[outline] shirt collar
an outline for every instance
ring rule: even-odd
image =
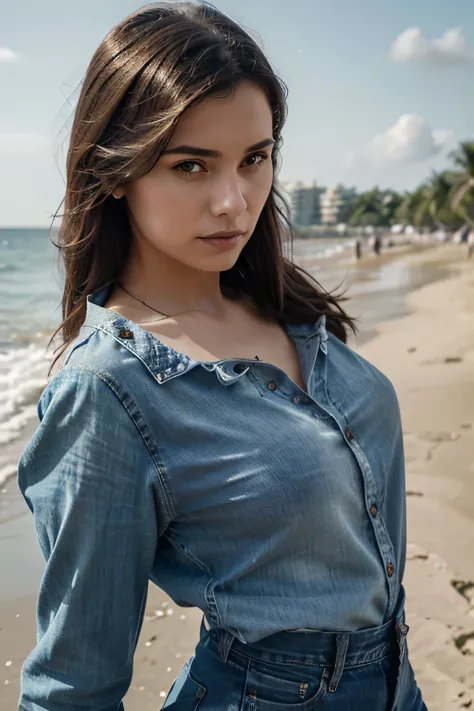
[[[82,328],[86,330],[95,329],[107,333],[142,360],[157,379],[161,383],[186,372],[197,365],[202,365],[209,369],[211,362],[197,361],[186,355],[159,341],[158,337],[152,334],[134,322],[104,307],[113,287],[112,282],[87,295],[86,310],[86,317]],[[295,342],[315,337],[319,337],[322,349],[326,352],[326,342],[328,338],[326,327],[326,318],[323,314],[317,320],[303,323],[285,323],[284,327],[288,334]]]

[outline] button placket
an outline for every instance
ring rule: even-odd
[[[396,602],[398,593],[397,588],[397,579],[395,573],[394,554],[393,545],[389,537],[382,515],[377,506],[377,488],[371,468],[363,450],[357,441],[351,427],[347,423],[342,433],[345,435],[347,442],[357,459],[365,480],[367,489],[366,490],[368,512],[372,518],[373,527],[379,550],[381,557],[381,563],[388,579],[389,589],[389,606],[393,607]]]

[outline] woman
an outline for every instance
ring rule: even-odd
[[[402,438],[398,402],[388,379],[344,344],[352,323],[337,300],[283,256],[284,217],[275,178],[285,107],[285,90],[255,42],[242,29],[210,5],[173,3],[146,6],[115,27],[99,46],[88,69],[77,106],[68,153],[65,210],[59,238],[66,267],[62,331],[66,353],[39,401],[40,426],[19,461],[19,484],[32,511],[47,564],[38,600],[38,643],[22,668],[22,711],[119,710],[128,687],[150,579],[182,606],[198,606],[205,613],[195,655],[185,664],[162,707],[178,711],[352,709],[415,711],[425,708],[407,656],[402,579],[405,557],[405,499]]]

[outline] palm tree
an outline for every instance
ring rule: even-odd
[[[455,164],[461,171],[454,183],[451,195],[451,202],[453,210],[463,216],[470,224],[474,229],[474,142],[462,142],[459,148],[450,155]]]
[[[377,223],[378,217],[377,213],[378,209],[377,200],[378,188],[373,188],[375,189],[358,194],[355,198],[352,205],[352,213],[349,219],[349,224],[356,226],[365,226]]]
[[[431,227],[433,224],[433,219],[428,207],[429,201],[430,187],[424,183],[417,188],[413,193],[406,192],[397,210],[396,214],[397,220],[406,225],[413,225],[419,228],[424,227]]]
[[[428,214],[437,226],[444,228],[449,226],[455,228],[461,226],[463,220],[459,213],[454,210],[451,204],[451,198],[453,187],[459,179],[459,174],[451,171],[446,171],[438,173],[433,171],[431,178],[426,184],[422,192],[422,198],[420,203],[417,207],[415,215],[415,223],[420,224],[427,221]]]
[[[381,190],[375,186],[373,189],[357,195],[352,204],[352,214],[349,220],[349,224],[359,226],[389,227],[393,223],[396,212],[403,198],[393,190]]]

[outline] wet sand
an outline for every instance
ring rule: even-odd
[[[474,307],[474,265],[467,263],[460,247],[442,246],[431,250],[406,249],[385,254],[382,258],[368,257],[356,265],[350,259],[329,268],[326,259],[314,275],[329,289],[346,273],[346,284],[356,295],[348,307],[362,321],[361,332],[353,345],[393,379],[400,399],[405,431],[408,488],[409,530],[409,557],[406,576],[411,657],[430,711],[468,708],[474,696],[474,582],[474,427],[474,331],[472,327]],[[35,599],[43,564],[35,534],[32,517],[21,499],[14,478],[5,484],[6,494],[0,495],[0,569],[2,573],[0,608],[0,711],[14,711],[18,697],[20,666],[35,641]],[[157,711],[186,658],[193,653],[202,615],[199,610],[178,608],[156,587],[150,586],[146,615],[135,659],[135,674],[124,705],[127,711]],[[22,450],[23,440],[11,445],[18,453]]]

